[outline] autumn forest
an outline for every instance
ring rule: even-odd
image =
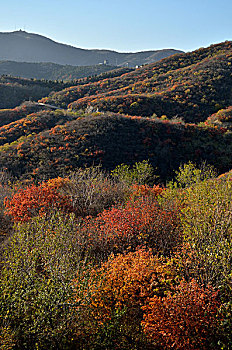
[[[90,67],[74,70],[67,65],[56,78],[17,77],[5,74],[0,77],[0,349],[9,350],[102,350],[159,350],[168,349],[185,350],[232,349],[232,343],[232,143],[232,42],[228,41],[186,53],[178,53],[155,62],[137,67]]]

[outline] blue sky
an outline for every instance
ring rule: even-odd
[[[1,7],[0,31],[4,32],[17,30],[21,28],[27,31],[44,35],[56,41],[84,48],[102,48],[120,51],[137,51],[153,49],[174,48],[189,51],[215,43],[227,40],[232,40],[232,0],[226,0],[140,0],[116,0],[112,1],[102,0],[42,0],[38,1],[30,0],[0,0]]]

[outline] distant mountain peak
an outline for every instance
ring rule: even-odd
[[[108,50],[101,50],[97,49],[89,50],[78,48],[68,45],[56,42],[51,39],[39,34],[26,32],[25,30],[20,29],[12,32],[0,32],[0,45],[1,49],[0,56],[0,60],[5,60],[23,62],[50,62],[65,65],[83,66],[90,65],[94,65],[106,62],[111,65],[133,67],[137,65],[141,65],[155,62],[161,59],[177,53],[181,53],[183,51],[171,49],[142,51],[144,52],[129,53],[119,52]]]

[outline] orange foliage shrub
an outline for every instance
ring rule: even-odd
[[[92,270],[84,291],[80,295],[78,291],[80,283],[85,279],[84,276],[79,276],[74,282],[77,292],[76,297],[80,305],[79,312],[83,314],[83,319],[85,320],[87,329],[91,332],[96,331],[106,323],[111,321],[112,316],[118,310],[124,310],[125,312],[120,323],[122,327],[124,325],[127,330],[133,324],[135,328],[140,328],[140,322],[142,319],[142,312],[141,307],[145,302],[147,298],[155,294],[160,295],[164,295],[165,291],[170,288],[171,282],[174,277],[174,270],[171,263],[167,263],[165,259],[152,255],[151,250],[147,251],[143,249],[136,250],[138,251],[121,254],[117,256],[112,255],[107,262],[101,264],[101,266]]]
[[[156,344],[164,349],[180,349],[185,350],[212,349],[216,349],[214,342],[219,323],[216,315],[220,304],[217,300],[217,293],[213,289],[209,287],[205,289],[199,286],[194,279],[189,282],[183,281],[177,286],[174,294],[169,293],[164,297],[155,296],[149,300],[148,305],[143,306],[144,316],[143,326],[148,338],[152,340]]]
[[[65,212],[69,212],[73,211],[70,200],[67,196],[61,194],[57,190],[60,186],[60,182],[59,178],[58,180],[51,180],[48,182],[44,182],[37,186],[33,185],[26,187],[26,189],[19,189],[12,198],[11,200],[7,199],[5,201],[5,205],[7,209],[5,214],[9,214],[15,222],[25,222],[29,220],[34,216],[40,215],[44,215],[53,208],[59,209]]]
[[[145,184],[145,185],[132,184],[131,187],[132,193],[130,198],[133,199],[140,197],[149,196],[153,198],[155,198],[161,194],[163,192],[164,188],[160,187],[159,185],[155,185],[152,187],[149,186]]]
[[[58,178],[49,179],[46,183],[46,185],[54,189],[61,189],[66,186],[66,185],[70,183],[70,180],[68,178],[56,177]]]

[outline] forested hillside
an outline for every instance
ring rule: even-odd
[[[148,158],[160,177],[160,181],[165,181],[173,176],[173,172],[182,164],[190,160],[199,163],[205,161],[215,166],[220,173],[231,169],[231,138],[230,129],[231,79],[232,45],[230,41],[189,53],[164,59],[158,63],[145,66],[132,71],[123,68],[103,73],[99,76],[89,77],[65,83],[61,82],[2,77],[3,88],[12,89],[16,86],[27,90],[31,94],[38,89],[44,94],[46,90],[55,91],[39,102],[65,108],[54,112],[44,106],[31,103],[12,109],[0,110],[0,141],[1,145],[0,165],[7,168],[17,177],[41,179],[57,176],[82,166],[101,163],[105,169],[111,169],[125,160],[129,164]],[[7,92],[3,104],[13,103],[12,94]],[[15,98],[21,101],[17,93],[14,93]]]
[[[0,349],[9,350],[205,350],[228,350],[232,348],[232,286],[231,282],[232,246],[232,42],[226,42],[181,55],[167,58],[157,63],[132,70],[123,68],[69,82],[2,77],[0,88],[1,100],[0,121]],[[23,102],[29,95],[33,101]]]
[[[232,104],[232,94],[231,90],[232,82],[231,69],[232,57],[232,42],[225,42],[225,43],[214,45],[207,48],[188,53],[170,57],[156,63],[145,66],[122,76],[91,84],[81,86],[71,87],[57,93],[53,93],[42,101],[73,109],[84,109],[90,105],[101,111],[110,111],[124,113],[131,115],[150,116],[155,113],[158,116],[166,115],[170,118],[176,115],[183,118],[186,122],[197,122],[206,120],[209,115],[219,110]]]
[[[16,107],[23,102],[29,100],[36,101],[42,97],[48,95],[51,91],[55,92],[74,85],[82,85],[91,82],[100,81],[104,79],[115,77],[119,76],[132,70],[128,68],[119,68],[108,71],[101,70],[97,72],[104,72],[96,76],[92,75],[88,76],[88,70],[83,70],[85,73],[83,78],[73,80],[69,79],[65,82],[62,80],[55,81],[46,79],[46,80],[33,79],[29,79],[18,77],[14,77],[6,75],[2,75],[0,78],[0,108],[12,108]]]
[[[190,160],[199,163],[206,161],[215,166],[219,172],[224,172],[232,168],[231,154],[232,150],[232,135],[224,128],[204,125],[200,126],[185,124],[177,121],[157,120],[147,118],[123,116],[109,113],[97,113],[90,115],[60,111],[45,111],[32,114],[16,122],[0,127],[0,163],[16,176],[41,179],[54,177],[83,166],[90,166],[94,164],[101,164],[104,168],[109,170],[124,162],[131,164],[144,159],[149,159],[152,165],[156,168],[162,182],[173,176],[175,170],[182,164]]]

